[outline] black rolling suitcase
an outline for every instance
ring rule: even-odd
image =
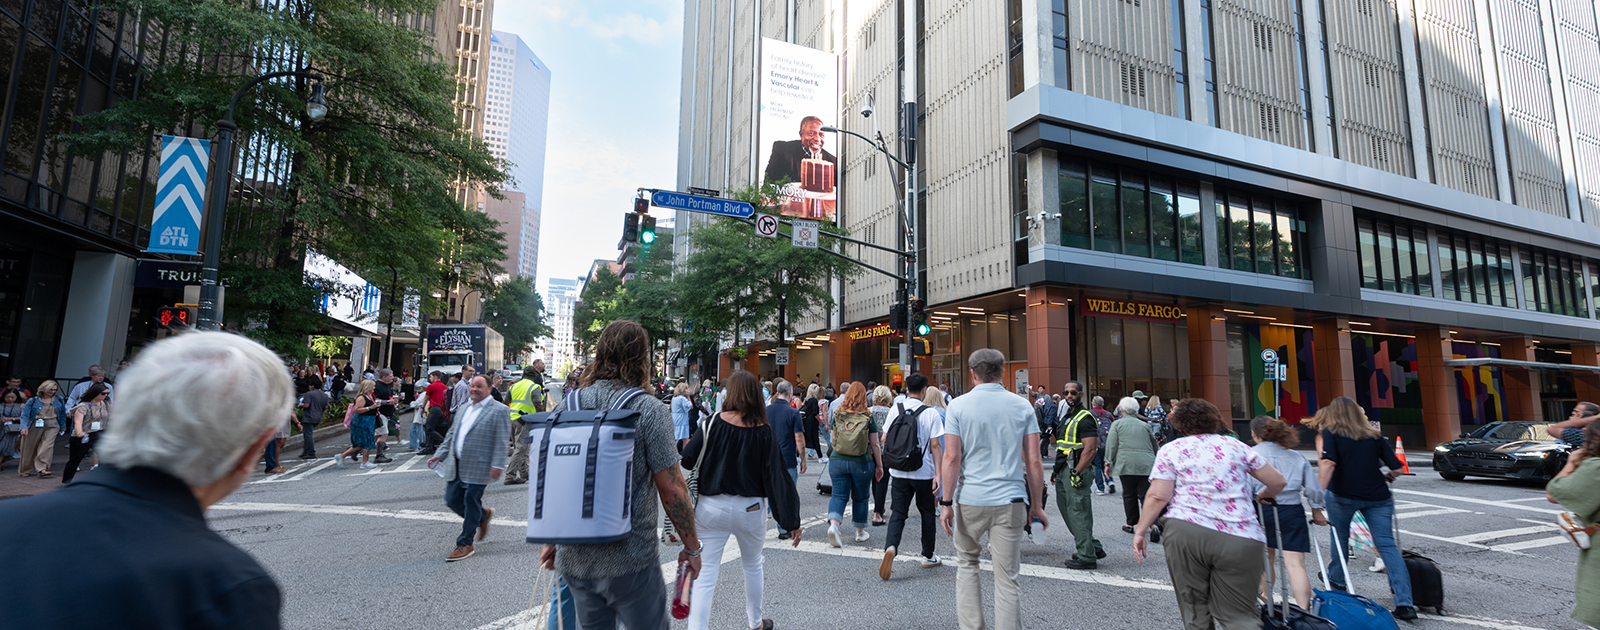
[[[1286,561],[1284,557],[1281,528],[1275,504],[1260,505],[1259,513],[1272,513],[1279,550],[1277,571],[1272,571],[1271,561],[1267,559],[1267,570],[1273,577],[1272,583],[1269,587],[1266,602],[1259,605],[1259,609],[1263,630],[1338,630],[1336,625],[1327,619],[1318,616],[1291,603],[1289,579]],[[1281,606],[1276,607],[1271,603],[1271,586],[1278,587]]]
[[[1443,608],[1444,594],[1442,579],[1442,573],[1434,561],[1416,552],[1402,548],[1401,553],[1410,579],[1414,606],[1432,608],[1438,616],[1446,614]],[[1397,547],[1401,546],[1397,518],[1394,533]]]

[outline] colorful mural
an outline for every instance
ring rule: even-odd
[[[1250,380],[1252,415],[1272,415],[1274,383],[1264,378],[1264,365],[1260,356],[1262,348],[1271,348],[1278,354],[1279,360],[1287,366],[1287,378],[1281,385],[1278,396],[1279,410],[1283,420],[1290,423],[1298,423],[1304,418],[1314,414],[1318,408],[1312,330],[1307,328],[1273,325],[1247,325],[1246,372]]]
[[[1417,353],[1414,339],[1398,336],[1362,334],[1351,334],[1358,402],[1371,420],[1389,424],[1422,424],[1422,401],[1417,369]],[[1482,424],[1507,417],[1500,369],[1491,367],[1455,368],[1454,372],[1460,422],[1464,425]],[[1493,345],[1455,341],[1452,348],[1453,358],[1499,357],[1499,348]]]
[[[1479,366],[1454,369],[1461,425],[1477,425],[1506,419],[1508,415],[1507,403],[1503,396],[1504,388],[1500,367]],[[1500,358],[1499,346],[1455,340],[1452,344],[1453,358]]]

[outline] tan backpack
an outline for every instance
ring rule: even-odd
[[[867,454],[869,449],[869,442],[871,414],[865,413],[852,413],[836,412],[833,420],[832,435],[832,448],[839,454],[849,456],[861,456]]]

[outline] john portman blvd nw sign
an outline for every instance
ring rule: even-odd
[[[652,204],[660,207],[707,213],[738,218],[750,218],[754,213],[754,207],[749,203],[731,200],[690,195],[671,191],[655,191],[651,197]]]

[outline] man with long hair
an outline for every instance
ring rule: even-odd
[[[602,544],[544,545],[540,555],[541,564],[558,572],[571,590],[580,627],[589,630],[616,630],[619,621],[631,630],[666,630],[669,626],[664,578],[659,567],[656,530],[658,497],[684,546],[678,556],[692,575],[699,575],[702,545],[697,538],[693,507],[679,465],[679,454],[674,441],[670,408],[653,396],[635,396],[624,408],[639,412],[632,469],[631,536],[621,541]],[[583,372],[576,395],[580,409],[606,409],[627,390],[637,388],[649,391],[652,366],[651,344],[645,329],[634,321],[616,320],[607,325],[596,342],[595,359]],[[566,399],[552,408],[558,412],[566,409]]]

